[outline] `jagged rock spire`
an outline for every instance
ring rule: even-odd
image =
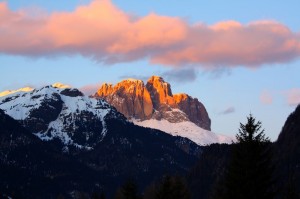
[[[158,76],[153,76],[148,79],[146,86],[142,80],[130,79],[124,80],[118,83],[114,86],[106,83],[102,85],[100,89],[95,93],[94,97],[99,98],[103,98],[115,107],[128,118],[133,118],[142,120],[151,119],[151,118],[159,120],[164,119],[174,123],[184,121],[190,121],[203,128],[209,130],[211,122],[204,106],[197,98],[193,98],[185,93],[172,95],[171,85],[167,82],[165,82],[163,78]]]

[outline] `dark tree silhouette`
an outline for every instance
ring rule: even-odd
[[[100,194],[96,192],[94,192],[93,194],[92,192],[91,199],[106,199],[104,192],[100,192],[102,193]]]
[[[102,192],[100,195],[100,199],[106,199],[105,194]]]
[[[142,198],[138,195],[138,191],[136,183],[132,180],[130,179],[126,181],[120,189],[118,189],[116,194],[115,199],[138,199]]]
[[[144,199],[190,199],[190,193],[187,187],[187,183],[186,182],[182,177],[178,176],[173,176],[165,175],[158,184],[151,185],[145,193]]]
[[[285,186],[284,190],[283,199],[300,199],[300,196],[297,189],[296,190],[295,182],[295,178],[294,173],[293,171],[289,171],[288,181],[286,185]]]
[[[272,164],[272,153],[270,145],[271,144],[269,138],[265,137],[264,131],[262,128],[260,121],[256,122],[255,118],[250,114],[245,124],[240,123],[240,127],[239,132],[236,136],[237,142],[233,146],[231,160],[226,173],[224,181],[220,184],[218,193],[212,198],[229,199],[257,199],[261,198],[266,199],[274,199],[274,187],[273,172],[274,168]]]

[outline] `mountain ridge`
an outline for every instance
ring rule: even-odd
[[[104,83],[93,96],[96,98],[103,98],[115,107],[129,119],[133,118],[141,120],[154,119],[160,120],[165,119],[171,122],[185,121],[189,120],[191,121],[203,129],[210,130],[211,121],[203,104],[197,99],[183,93],[173,95],[170,84],[161,77],[157,76],[151,76],[145,86],[144,81],[130,78],[123,80],[115,85]],[[173,112],[174,118],[168,114],[174,109],[178,109],[183,112]]]
[[[100,142],[106,134],[106,126],[105,117],[114,117],[125,121],[126,119],[105,101],[100,99],[95,99],[85,96],[77,89],[67,87],[61,84],[59,85],[53,84],[55,85],[45,86],[41,88],[26,92],[16,92],[0,98],[0,109],[2,109],[13,118],[17,120],[34,134],[42,140],[48,141],[58,139],[67,147],[70,146],[74,146],[80,148],[90,149],[95,143]]]
[[[179,136],[187,138],[200,145],[207,145],[213,143],[230,143],[235,139],[228,136],[220,135],[210,131],[211,121],[204,105],[196,98],[194,98],[184,93],[173,94],[172,92],[171,85],[161,77],[157,76],[153,76],[148,79],[146,84],[141,80],[129,78],[121,81],[114,85],[106,83],[103,84],[92,97],[97,98],[104,99],[113,106],[127,118],[137,125],[145,127],[158,129],[174,136]]]
[[[105,118],[107,114],[117,114],[117,112],[132,114],[132,117],[128,116],[129,120],[135,124],[143,127],[152,128],[163,131],[173,136],[178,136],[187,138],[199,145],[205,145],[213,143],[231,143],[233,139],[227,136],[219,135],[201,128],[197,123],[191,121],[186,113],[194,114],[196,118],[199,113],[198,108],[203,106],[210,125],[210,120],[204,106],[198,100],[191,97],[186,94],[172,94],[171,88],[170,84],[164,81],[162,77],[152,76],[146,86],[142,80],[128,79],[122,81],[115,85],[104,83],[98,91],[98,95],[108,96],[104,98],[95,96],[86,97],[82,92],[77,89],[65,84],[57,83],[43,87],[39,89],[32,89],[26,90],[20,89],[0,97],[0,108],[4,109],[7,113],[15,119],[23,122],[23,126],[29,127],[32,132],[41,139],[46,140],[59,139],[68,145],[87,149],[91,148],[93,144],[88,144],[90,138],[92,140],[100,136],[99,143],[105,135]],[[76,134],[76,129],[72,131],[72,126],[67,124],[71,120],[75,119],[79,124],[81,118],[87,121],[95,115],[101,119],[94,124],[87,125],[79,127],[87,132]],[[91,125],[98,128],[100,133],[99,136],[94,132],[92,136],[86,134]],[[156,124],[164,122],[164,126]],[[107,109],[110,105],[114,105],[109,110]],[[75,140],[80,139],[81,143]],[[122,120],[127,120],[124,116]],[[149,92],[151,89],[156,91]],[[184,106],[183,110],[179,109]],[[64,150],[68,150],[67,146]]]
[[[185,174],[194,163],[201,153],[202,148],[190,140],[177,136],[172,136],[161,131],[138,126],[130,122],[113,107],[103,100],[90,98],[82,94],[79,90],[71,88],[56,88],[50,85],[26,93],[22,92],[14,93],[0,98],[0,120],[0,174],[1,178],[0,187],[0,196],[11,196],[15,198],[56,198],[60,193],[66,198],[73,198],[70,193],[82,192],[90,194],[94,192],[105,192],[108,197],[112,197],[114,193],[124,180],[130,178],[134,179],[143,188],[167,172],[171,174]]]

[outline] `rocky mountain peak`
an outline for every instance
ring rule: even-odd
[[[146,120],[150,119],[161,120],[166,120],[172,123],[182,122],[183,121],[190,121],[194,123],[198,126],[207,130],[210,130],[210,119],[203,104],[196,99],[186,94],[172,94],[171,85],[161,77],[157,76],[153,76],[148,79],[146,86],[142,80],[130,79],[124,80],[118,83],[114,86],[110,84],[103,84],[101,88],[97,92],[93,97],[99,98],[103,98],[112,105],[120,112],[130,119]]]
[[[118,83],[114,86],[111,84],[104,83],[94,96],[94,97],[99,98],[103,98],[107,101],[112,105],[117,108],[118,111],[124,114],[127,118],[131,118],[148,119],[152,116],[153,106],[150,94],[146,88],[142,80],[131,79],[127,79]]]
[[[101,97],[106,96],[111,94],[113,90],[113,86],[112,84],[104,83],[97,92],[96,94]]]
[[[172,92],[171,87],[169,83],[165,82],[163,78],[158,76],[151,76],[147,82],[146,87],[151,94],[155,108],[157,108],[161,105],[159,104],[167,104],[172,106],[174,105],[174,101]]]
[[[123,90],[127,93],[133,94],[136,95],[140,95],[144,92],[143,91],[145,88],[144,82],[142,80],[130,79],[126,79],[116,84],[114,88],[114,91],[119,90]]]

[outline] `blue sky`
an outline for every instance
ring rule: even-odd
[[[62,48],[24,45],[20,44],[24,39],[24,43],[29,43],[36,38],[44,45],[49,44],[38,36],[32,37],[28,36],[35,30],[39,30],[40,26],[32,24],[44,17],[51,16],[55,13],[74,13],[74,9],[80,6],[88,6],[91,1],[85,0],[79,0],[60,2],[55,1],[27,0],[11,0],[6,2],[6,9],[11,13],[19,13],[21,9],[28,15],[31,21],[26,20],[21,17],[20,24],[29,23],[29,30],[13,26],[3,26],[6,20],[0,20],[0,34],[13,44],[6,44],[4,40],[0,40],[0,53],[0,59],[2,75],[0,82],[0,90],[15,89],[29,85],[35,87],[58,82],[62,82],[80,88],[95,88],[103,82],[115,83],[126,77],[135,77],[144,79],[153,75],[162,75],[172,86],[173,93],[185,92],[199,99],[206,107],[212,122],[212,130],[218,133],[233,135],[237,133],[239,122],[245,122],[247,114],[251,113],[262,122],[267,134],[272,140],[276,139],[287,117],[294,109],[296,105],[300,100],[300,83],[296,77],[300,72],[300,41],[299,12],[297,8],[300,2],[294,1],[225,1],[177,1],[173,0],[157,1],[149,0],[139,1],[129,0],[125,1],[117,0],[108,3],[116,9],[135,19],[145,18],[151,14],[155,14],[154,23],[157,18],[162,21],[169,20],[159,26],[163,27],[171,21],[174,25],[174,31],[183,29],[196,37],[181,39],[181,32],[175,35],[180,42],[173,45],[174,40],[170,40],[171,45],[161,46],[159,43],[169,38],[156,38],[148,45],[139,43],[135,44],[138,50],[129,52],[121,46],[115,51],[103,52],[99,44],[100,54],[94,46],[90,48],[85,42],[83,48],[77,48],[78,44]],[[197,42],[203,38],[207,38],[215,34],[210,42],[222,46],[234,53],[229,54],[225,51],[198,51],[198,48],[207,47],[200,44],[193,46],[193,39]],[[200,58],[202,53],[208,53],[203,57],[195,60],[190,56],[175,60],[173,56],[168,56],[170,52],[181,56],[184,51],[173,51],[176,45],[192,47]],[[246,36],[242,35],[230,24],[226,22],[226,28],[233,28],[225,33],[232,42],[228,44],[213,26],[223,21],[234,21]],[[260,38],[268,38],[269,33],[271,38],[263,49],[254,48],[251,43],[242,40],[251,40],[260,42]],[[137,27],[130,23],[129,31],[150,28],[143,24]],[[20,38],[15,38],[10,34],[4,35],[6,31],[21,31]],[[114,65],[102,59],[115,58],[115,52],[119,53]],[[235,50],[241,47],[241,51],[247,51],[248,46],[252,49],[249,54],[240,53]],[[257,21],[262,22],[269,21],[261,26],[256,25],[247,26]],[[239,36],[241,41],[232,37],[231,32]],[[201,30],[194,27],[195,24],[201,24]],[[253,32],[254,37],[248,36],[249,31]],[[114,23],[113,27],[118,27],[119,23]],[[286,39],[283,46],[280,40]],[[7,20],[14,15],[8,14]],[[205,34],[206,31],[212,31],[209,35]],[[263,26],[265,32],[259,32]],[[120,40],[131,47],[126,41]],[[153,53],[157,48],[159,53]],[[161,18],[163,15],[169,19]],[[102,38],[97,38],[97,42]],[[259,57],[258,61],[255,56]]]

